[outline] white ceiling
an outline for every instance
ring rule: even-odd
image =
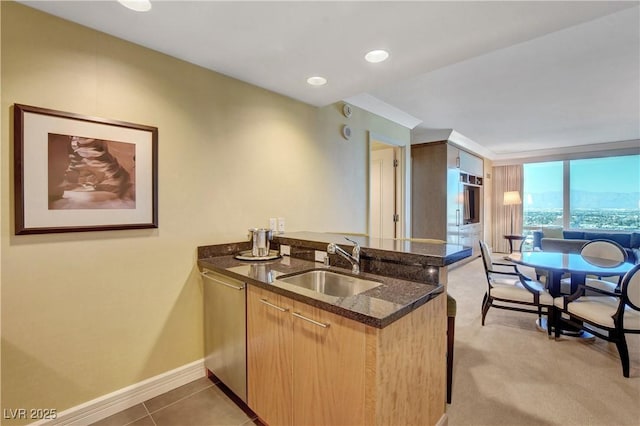
[[[417,141],[433,129],[452,129],[472,141],[483,155],[496,159],[560,150],[578,146],[626,141],[626,145],[640,144],[640,1],[507,1],[503,2],[415,1],[410,2],[310,1],[285,2],[152,1],[153,9],[146,13],[133,12],[112,1],[22,1],[27,5],[319,107],[344,99],[410,126],[419,123],[413,133]],[[375,65],[363,61],[364,52],[378,48],[390,50],[390,60]],[[315,88],[306,84],[306,77],[320,74],[328,79],[328,85]]]

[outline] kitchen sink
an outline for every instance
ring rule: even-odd
[[[328,295],[338,297],[346,297],[355,295],[379,286],[383,283],[381,282],[356,276],[323,269],[315,269],[298,273],[280,276],[277,280]]]

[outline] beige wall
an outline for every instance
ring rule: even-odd
[[[366,233],[367,201],[367,136],[369,131],[409,143],[409,130],[356,108],[349,121],[354,134],[349,142],[341,138],[340,127],[348,121],[340,114],[340,104],[319,109],[4,0],[1,4],[1,138],[0,164],[1,218],[2,408],[55,408],[63,410],[203,357],[200,281],[195,269],[195,246],[243,239],[249,226],[268,225],[268,217],[285,216],[288,230],[341,230]],[[13,235],[13,187],[12,106],[14,102],[159,127],[159,229],[22,236]]]

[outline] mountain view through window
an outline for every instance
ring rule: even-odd
[[[524,227],[529,229],[544,226],[559,226],[572,229],[620,230],[640,230],[640,155],[635,155],[624,156],[524,164],[524,194],[523,203]],[[565,187],[565,175],[568,183]],[[569,188],[566,195],[564,188]]]

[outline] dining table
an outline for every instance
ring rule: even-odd
[[[635,265],[627,261],[623,262],[595,257],[585,256],[579,253],[567,253],[544,251],[528,251],[530,252],[513,253],[504,258],[514,263],[547,271],[546,285],[549,292],[554,298],[564,295],[561,291],[561,280],[565,274],[569,274],[571,278],[570,294],[575,293],[579,286],[585,284],[587,275],[601,277],[622,277]],[[560,323],[563,335],[579,338],[585,340],[591,340],[595,338],[592,334],[575,328],[568,324]],[[541,331],[546,331],[546,318],[542,318],[536,323]]]
[[[627,261],[623,262],[595,257],[585,256],[579,253],[565,253],[545,251],[529,251],[531,252],[513,253],[506,258],[517,264],[547,271],[547,280],[546,284],[550,294],[554,297],[561,296],[561,279],[565,274],[569,274],[571,278],[571,293],[575,292],[579,285],[584,285],[587,275],[602,277],[622,277],[635,265]]]

